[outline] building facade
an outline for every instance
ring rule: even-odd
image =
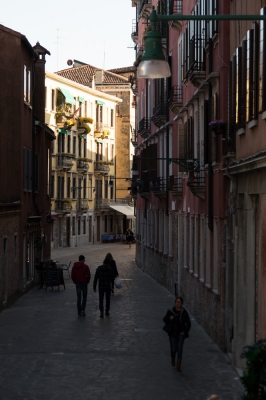
[[[160,79],[138,79],[137,111],[138,115],[137,141],[135,149],[136,177],[133,188],[136,202],[136,227],[137,238],[136,261],[139,266],[171,291],[184,297],[188,308],[205,330],[220,347],[231,356],[235,366],[242,368],[245,362],[240,358],[242,347],[265,336],[264,283],[264,231],[263,224],[265,216],[263,195],[265,145],[262,132],[265,127],[265,21],[208,21],[199,19],[187,21],[157,21],[157,30],[161,32],[164,52],[171,69],[171,77]],[[131,3],[136,9],[136,22],[131,36],[136,44],[136,66],[138,66],[144,51],[144,35],[150,28],[144,23],[154,7],[158,14],[210,15],[229,14],[236,15],[247,14],[258,15],[265,12],[261,2],[241,2],[241,8],[238,2],[179,0],[143,1],[135,0]]]
[[[53,149],[52,160],[52,244],[53,248],[64,247],[73,247],[86,244],[101,242],[104,234],[116,234],[118,229],[114,222],[114,214],[110,207],[115,201],[115,195],[114,188],[110,183],[111,178],[115,175],[115,140],[116,121],[115,116],[117,104],[122,101],[113,96],[85,86],[55,74],[46,72],[46,123],[54,130],[56,138]]]
[[[135,230],[135,214],[131,192],[131,169],[134,152],[134,145],[136,138],[136,126],[135,115],[136,101],[135,74],[136,70],[135,66],[116,69],[108,71],[96,68],[90,65],[74,60],[73,67],[57,72],[57,75],[61,76],[90,88],[94,88],[103,94],[114,96],[120,100],[117,104],[114,115],[115,121],[115,158],[114,171],[108,174],[109,186],[114,194],[114,201],[109,206],[109,212],[108,217],[113,228],[111,232],[106,223],[107,228],[104,232],[105,237],[109,236],[112,240],[115,234],[119,236],[125,233],[128,227]]]
[[[44,120],[45,82],[45,57],[49,52],[38,43],[33,48],[25,36],[19,33],[0,25],[0,36],[2,45],[0,74],[2,78],[1,83],[0,104],[3,111],[1,120],[2,128],[0,135],[0,171],[0,182],[1,186],[0,203],[0,235],[1,239],[0,254],[0,309],[10,304],[27,289],[33,285],[36,279],[35,263],[44,260],[50,259],[50,234],[51,230],[50,219],[50,173],[51,149],[54,138],[53,131],[46,126]]]

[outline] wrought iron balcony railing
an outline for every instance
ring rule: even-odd
[[[165,124],[166,123],[167,109],[167,104],[166,100],[161,100],[153,109],[153,115],[151,119],[154,124],[158,127],[159,127]]]
[[[70,170],[74,164],[72,158],[70,158],[64,155],[58,154],[57,157],[57,162],[56,166],[57,170]]]
[[[150,135],[151,131],[151,127],[150,120],[149,118],[143,118],[139,123],[139,128],[138,132],[141,136],[142,138],[146,138]]]
[[[162,198],[166,196],[167,187],[167,183],[166,178],[157,177],[157,178],[152,179],[150,182],[150,190],[158,197]]]
[[[187,185],[190,189],[194,195],[202,199],[206,198],[205,197],[205,170],[203,169],[201,169],[197,171],[190,171],[188,180]]]
[[[183,14],[183,0],[170,0],[169,11],[169,13],[170,15],[175,14]]]
[[[181,176],[177,176],[171,175],[169,177],[169,190],[172,194],[172,196],[182,196],[183,190],[183,180]]]
[[[133,42],[137,44],[138,40],[138,25],[136,21],[137,20],[132,20],[132,30],[131,37],[133,41]]]
[[[176,85],[172,87],[169,94],[169,99],[168,101],[170,110],[175,113],[178,114],[183,105],[183,87],[181,86],[176,86]]]
[[[96,198],[95,201],[95,209],[99,210],[100,209],[108,209],[110,208],[110,204],[114,203],[115,201],[112,199],[100,198]]]
[[[72,208],[71,200],[67,199],[56,199],[55,201],[55,205],[56,211],[65,212],[69,212]]]

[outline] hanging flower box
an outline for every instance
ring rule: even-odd
[[[219,134],[223,134],[225,131],[226,127],[226,123],[221,120],[214,120],[209,123],[209,125],[211,130],[215,132],[214,133],[218,135]]]

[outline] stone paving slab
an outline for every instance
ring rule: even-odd
[[[77,318],[75,286],[64,271],[66,290],[45,290],[36,286],[21,298],[11,307],[0,313],[0,400],[7,400],[77,400],[101,400],[107,398],[111,400],[140,400],[144,399],[163,400],[174,398],[178,400],[206,400],[210,394],[217,393],[225,400],[236,400],[241,398],[243,389],[227,358],[211,340],[191,315],[192,325],[190,337],[185,343],[182,373],[178,374],[170,364],[170,355],[168,337],[162,329],[163,323],[162,319],[168,309],[174,303],[174,296],[138,268],[134,261],[135,245],[130,250],[127,245],[113,244],[103,244],[70,249],[53,250],[52,257],[62,262],[76,261],[79,254],[84,254],[93,275],[107,252],[111,252],[115,258],[123,285],[111,298],[111,316],[103,319],[99,319],[98,302],[98,294],[93,292],[91,282],[89,286],[86,318]]]

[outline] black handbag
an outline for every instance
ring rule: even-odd
[[[167,322],[165,324],[162,329],[167,333],[169,333],[172,329],[174,320],[172,320],[174,319],[170,320]],[[170,312],[174,315],[172,311],[172,310],[169,309]]]

